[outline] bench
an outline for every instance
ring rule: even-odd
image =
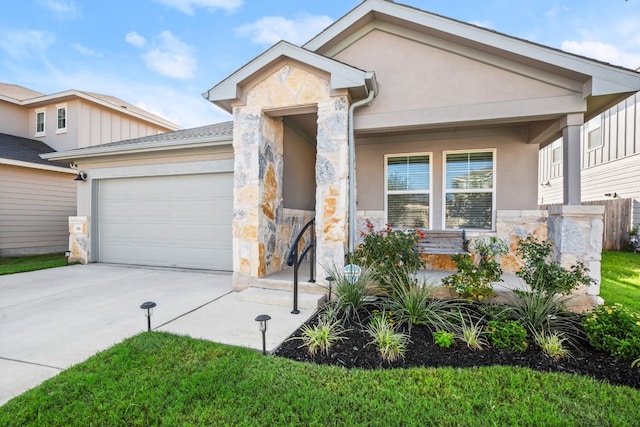
[[[454,231],[421,230],[424,235],[424,239],[418,244],[418,248],[421,254],[444,255],[452,255],[458,253],[468,253],[468,246],[464,230]]]

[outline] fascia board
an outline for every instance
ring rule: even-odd
[[[71,169],[58,166],[41,164],[15,160],[12,159],[0,158],[0,164],[8,165],[12,166],[23,167],[32,169],[43,170],[65,173],[73,174],[77,173]]]
[[[231,145],[233,140],[227,136],[214,138],[203,138],[177,142],[169,144],[165,141],[155,141],[147,143],[126,145],[104,146],[99,146],[53,153],[42,154],[40,157],[47,160],[65,160],[127,154],[161,151],[214,146]]]
[[[330,74],[331,78],[330,84],[332,89],[342,89],[365,86],[368,73],[337,61],[285,42],[280,42],[247,64],[217,85],[202,94],[205,99],[214,102],[232,99],[236,99],[240,96],[238,86],[244,81],[279,59],[287,57],[324,71]]]

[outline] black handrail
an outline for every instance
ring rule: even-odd
[[[294,266],[294,285],[293,308],[292,314],[299,314],[298,305],[298,269],[301,262],[310,250],[310,276],[309,283],[315,283],[315,276],[314,272],[315,262],[315,229],[314,225],[315,219],[312,219],[302,228],[290,250],[287,260],[287,266]],[[299,257],[298,254],[299,243],[307,229],[310,229],[310,237],[309,242]]]

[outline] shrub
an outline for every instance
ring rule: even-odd
[[[362,265],[368,266],[374,269],[380,276],[385,277],[398,268],[402,268],[407,271],[413,272],[423,267],[424,262],[420,257],[417,245],[424,237],[423,233],[419,230],[412,232],[407,232],[400,230],[394,230],[388,224],[385,230],[374,231],[374,225],[367,219],[366,226],[366,231],[362,233],[363,241],[356,250],[354,255],[355,261]]]
[[[369,297],[379,294],[379,287],[377,282],[373,276],[371,270],[366,268],[362,268],[360,275],[356,281],[346,277],[342,269],[334,266],[329,272],[333,280],[333,293],[336,299],[332,303],[338,315],[345,319],[353,319],[357,317],[359,310],[366,306],[370,299]]]
[[[627,359],[640,358],[640,313],[636,313],[628,310],[618,303],[611,306],[603,306],[599,307],[586,317],[583,323],[590,344],[599,350],[605,351],[616,357]]]
[[[305,324],[301,328],[303,344],[301,345],[307,347],[309,355],[314,356],[318,353],[328,355],[331,346],[336,342],[345,340],[346,338],[342,336],[346,331],[342,326],[339,320],[333,319],[331,314],[325,314],[320,316],[317,324],[312,326]]]
[[[508,349],[516,351],[524,351],[528,347],[527,338],[527,332],[523,325],[514,320],[498,321],[500,320],[492,320],[487,323],[486,330],[490,341],[496,348]]]
[[[461,312],[459,313],[460,319],[460,330],[459,337],[467,346],[470,350],[481,350],[489,344],[485,337],[486,333],[482,324],[482,318],[475,323],[468,313],[466,320]]]
[[[493,282],[502,281],[502,270],[495,257],[506,253],[508,249],[505,243],[501,239],[493,237],[478,239],[473,244],[474,257],[468,254],[456,254],[452,256],[452,260],[456,263],[457,273],[444,278],[442,281],[443,285],[453,289],[463,298],[471,300],[481,300],[493,295]]]
[[[367,333],[374,339],[371,343],[376,345],[381,356],[386,362],[392,362],[404,356],[406,352],[408,343],[410,342],[410,338],[408,334],[402,333],[397,331],[393,323],[389,321],[389,315],[384,311],[373,314],[367,329]]]
[[[420,283],[414,276],[398,271],[390,281],[390,293],[384,304],[385,308],[392,312],[398,320],[399,325],[406,325],[410,334],[413,325],[425,325],[432,330],[439,329],[451,330],[452,313],[460,306],[461,302],[456,300],[444,300],[431,298],[433,287],[426,283]]]
[[[433,334],[435,344],[442,348],[449,348],[454,343],[455,339],[455,333],[449,332],[442,330],[436,330]]]
[[[584,335],[580,323],[579,317],[567,310],[564,303],[566,299],[560,298],[554,295],[538,292],[526,292],[514,290],[515,298],[513,303],[508,309],[508,314],[511,318],[519,321],[527,330],[532,335],[538,331],[556,331],[560,332],[564,335],[570,336],[576,339],[583,339]]]
[[[553,247],[551,243],[547,241],[541,242],[537,241],[533,236],[529,235],[525,240],[521,240],[518,250],[524,261],[524,266],[516,274],[524,280],[531,288],[535,292],[541,292],[549,294],[561,294],[568,295],[574,289],[581,285],[589,286],[593,280],[586,274],[588,271],[580,261],[568,270],[562,267],[557,263],[550,260]]]
[[[561,332],[557,332],[547,333],[543,331],[541,332],[535,332],[532,334],[535,342],[547,356],[557,360],[568,356],[570,353],[563,343],[568,340],[566,339]]]

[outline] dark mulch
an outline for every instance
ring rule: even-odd
[[[283,357],[298,361],[327,365],[336,365],[348,368],[379,369],[421,367],[448,367],[463,368],[498,365],[526,367],[538,371],[585,375],[617,385],[624,385],[640,389],[640,368],[632,368],[630,361],[615,358],[593,348],[586,342],[578,339],[570,348],[571,356],[556,361],[546,355],[531,342],[526,351],[519,352],[488,347],[482,350],[471,351],[462,341],[457,340],[453,346],[447,349],[441,348],[434,343],[431,331],[426,326],[414,326],[411,331],[411,342],[404,358],[392,363],[385,362],[380,357],[374,344],[369,344],[370,338],[355,321],[346,327],[352,329],[344,335],[347,339],[332,345],[329,355],[308,355],[306,347],[301,347],[302,340],[294,338],[286,341],[274,352],[275,356]],[[368,312],[360,312],[361,319],[365,319],[369,316]],[[317,323],[317,315],[307,322],[313,324]],[[300,337],[300,328],[291,337]]]

